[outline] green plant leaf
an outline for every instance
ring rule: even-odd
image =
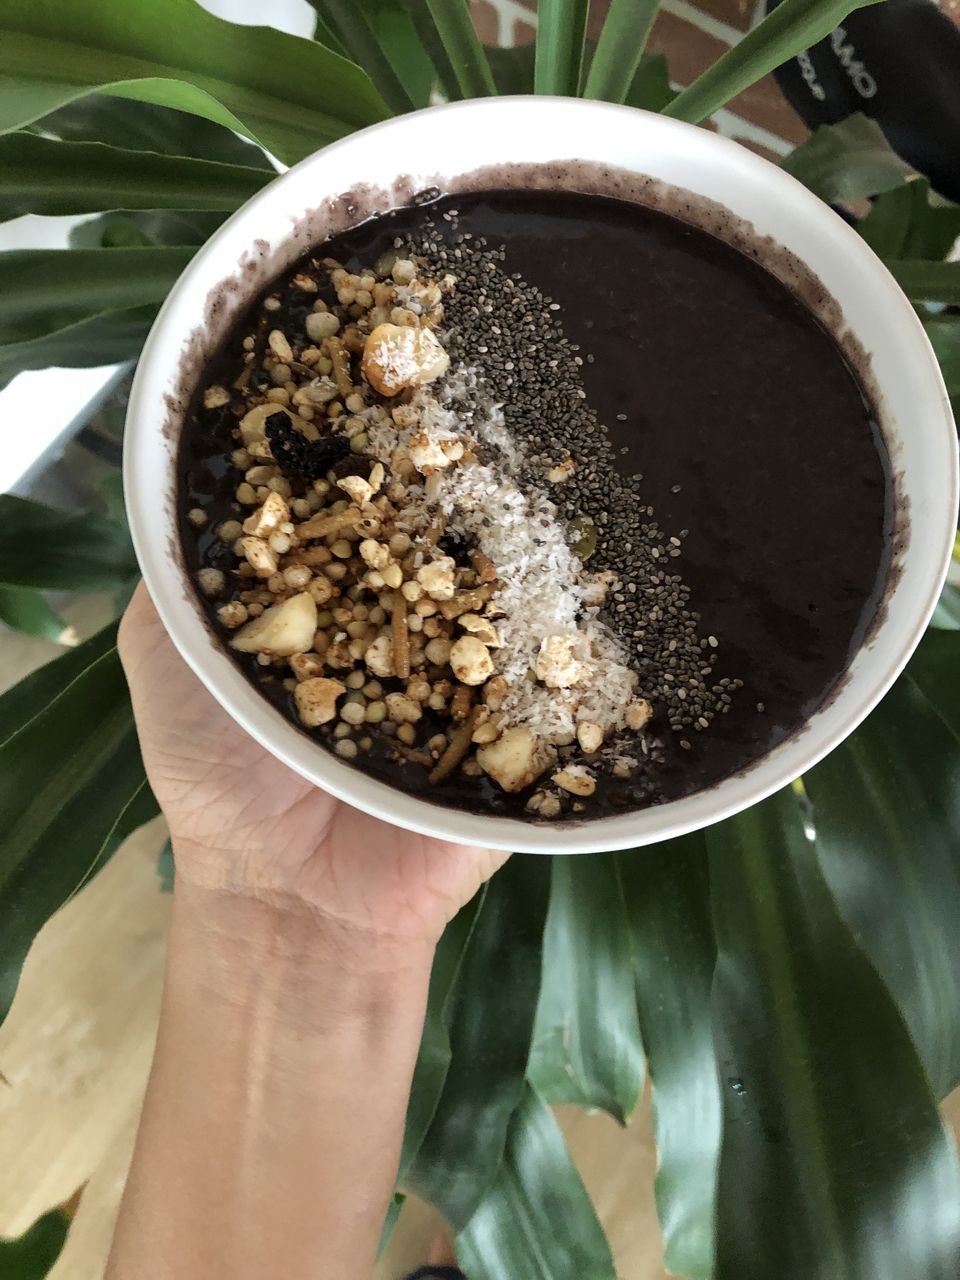
[[[69,649],[59,657],[28,675],[0,695],[0,748],[34,716],[39,715],[46,703],[56,698],[95,661],[115,646],[116,624],[112,624],[89,639],[83,644]]]
[[[20,372],[51,367],[91,367],[113,364],[135,359],[140,352],[157,312],[159,303],[149,306],[101,313],[55,329],[37,338],[0,346],[0,390]]]
[[[69,240],[71,249],[90,248],[131,248],[163,245],[200,247],[225,220],[225,214],[204,212],[194,213],[181,213],[166,211],[143,211],[127,213],[107,213],[88,220],[71,229]]]
[[[851,12],[880,0],[785,0],[704,72],[665,109],[666,115],[698,124],[774,69],[824,38]]]
[[[885,264],[894,276],[903,291],[911,301],[922,303],[960,304],[960,262],[934,262],[888,259]]]
[[[451,102],[460,96],[457,74],[446,47],[435,24],[426,0],[398,0],[408,14],[421,47],[430,60],[444,97]]]
[[[195,250],[191,247],[140,247],[128,249],[74,250],[15,250],[0,254],[0,382],[25,368],[41,368],[55,363],[90,365],[115,362],[137,354],[153,315]]]
[[[576,97],[579,93],[584,54],[584,46],[589,0],[540,0],[537,11],[538,17],[535,53],[535,93]]]
[[[703,834],[696,834],[618,855],[632,944],[640,1022],[651,1082],[658,1164],[655,1185],[657,1209],[665,1244],[665,1264],[671,1272],[691,1280],[708,1280],[712,1273],[716,1177],[721,1141],[721,1100],[711,1017],[711,992],[716,954],[711,915],[707,855]]]
[[[426,107],[430,102],[437,75],[427,49],[421,40],[406,0],[376,0],[369,8],[369,16],[374,30],[387,57],[416,108]]]
[[[0,1280],[40,1280],[48,1275],[61,1253],[70,1227],[70,1218],[58,1207],[43,1215],[20,1237],[12,1240],[0,1239]]]
[[[854,113],[839,123],[822,126],[781,161],[781,167],[829,204],[844,203],[877,195],[900,186],[916,172],[892,150],[877,122],[859,113]]]
[[[510,1119],[522,1099],[540,981],[542,940],[549,888],[548,859],[516,855],[493,877],[464,957],[448,1021],[452,1058],[433,1120],[405,1180],[409,1186],[441,1210],[456,1230],[465,1226],[496,1176],[503,1155]],[[491,984],[495,985],[497,999],[490,1000]]]
[[[60,142],[23,132],[0,136],[0,221],[29,213],[57,215],[120,209],[166,209],[234,211],[270,179],[264,170],[197,159],[126,150],[97,143]]]
[[[944,1012],[960,1006],[960,940],[955,924],[960,910],[960,850],[956,834],[960,827],[960,699],[950,696],[960,672],[960,637],[954,631],[929,632],[901,679],[859,730],[803,779],[813,806],[817,850],[825,877],[845,917],[899,1005],[938,1098],[960,1082],[960,1022]]]
[[[552,859],[550,896],[543,946],[542,979],[527,1078],[546,1103],[568,1102],[605,1111],[623,1125],[635,1109],[644,1076],[644,1059],[637,1014],[629,929],[616,857],[600,853],[591,857],[559,857]]]
[[[622,102],[630,101],[630,95],[643,59],[646,46],[659,6],[659,0],[612,0],[605,19],[590,66],[583,93],[586,98]]]
[[[190,157],[261,169],[271,176],[277,171],[262,150],[225,127],[189,113],[147,103],[121,99],[105,94],[93,93],[48,114],[29,126],[31,131],[69,142],[97,142],[122,148],[163,153],[167,155]]]
[[[156,869],[157,875],[160,881],[160,892],[165,893],[172,893],[175,880],[175,863],[171,839],[167,838],[157,858]]]
[[[112,519],[92,513],[65,512],[34,501],[8,495],[0,495],[0,582],[17,586],[74,591],[114,590],[139,571],[127,528]]]
[[[485,51],[493,76],[498,94],[503,95],[533,94],[535,49],[533,44],[507,47],[485,46]]]
[[[385,1217],[377,1252],[378,1260],[386,1248],[392,1236],[400,1216],[406,1197],[400,1193],[396,1193],[391,1198]]]
[[[496,93],[491,71],[475,29],[467,0],[411,0],[409,7],[421,39],[437,70],[450,100],[488,96]]]
[[[15,250],[0,254],[0,346],[42,337],[66,326],[109,311],[139,308],[162,301],[194,252],[192,247],[135,248],[127,250]]]
[[[0,912],[5,924],[0,940],[0,1019],[6,1014],[13,997],[24,958],[41,925],[113,854],[125,836],[156,814],[157,808],[143,771],[129,699],[115,643],[116,624],[37,672],[0,698],[0,810],[5,818],[0,838]]]
[[[944,587],[938,604],[931,621],[931,626],[939,629],[954,630],[960,630],[960,589],[948,583]]]
[[[502,1165],[478,1208],[457,1239],[458,1260],[471,1280],[575,1280],[616,1280],[616,1272],[608,1244],[588,1195],[572,1162],[554,1116],[529,1086],[510,1122]]]
[[[389,114],[364,72],[323,46],[270,28],[237,25],[214,17],[192,0],[166,0],[162,6],[141,7],[132,22],[127,0],[77,0],[65,6],[60,0],[0,0],[0,132],[19,128],[94,90],[194,113],[253,138],[289,164],[327,143]]]
[[[354,0],[310,0],[325,25],[334,32],[352,59],[365,70],[391,110],[401,114],[414,108],[414,101],[394,68],[387,51],[370,19],[374,5],[358,5]]]
[[[668,65],[665,56],[645,54],[633,79],[625,100],[628,105],[655,112],[661,112],[678,94],[671,86]]]
[[[714,989],[715,1028],[724,1097],[724,1137],[719,1169],[716,1228],[716,1280],[905,1280],[942,1280],[960,1273],[960,1184],[956,1156],[942,1126],[923,1068],[891,995],[842,920],[805,834],[796,797],[788,790],[707,832],[718,959]]]
[[[434,1117],[451,1061],[450,1024],[451,1011],[465,953],[484,903],[487,887],[483,886],[476,896],[457,914],[444,931],[435,952],[431,973],[428,1001],[421,1041],[411,1087],[397,1181],[402,1183],[423,1142],[424,1137]]]
[[[930,186],[926,179],[918,178],[877,197],[869,213],[857,223],[857,230],[878,256],[892,258],[943,260],[960,234],[960,205],[930,205]]]
[[[949,396],[960,396],[960,315],[940,315],[924,319],[924,328],[936,355]]]
[[[18,631],[59,643],[67,624],[54,610],[41,592],[29,587],[0,584],[0,621]]]

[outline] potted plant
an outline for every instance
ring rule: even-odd
[[[893,691],[855,735],[793,787],[723,825],[630,855],[513,860],[449,927],[438,950],[391,1224],[412,1187],[446,1214],[470,1278],[615,1276],[609,1247],[548,1105],[568,1101],[628,1121],[649,1073],[659,1155],[656,1194],[670,1271],[691,1279],[940,1278],[960,1273],[960,1167],[936,1105],[960,1080],[960,945],[954,919],[960,895],[960,603],[948,586],[929,633]],[[27,369],[133,360],[171,283],[212,230],[285,164],[386,115],[425,105],[436,89],[449,99],[528,89],[625,101],[699,123],[754,80],[828,33],[855,5],[849,0],[787,0],[692,85],[674,94],[662,62],[643,53],[655,4],[613,0],[596,48],[586,48],[584,0],[543,0],[535,51],[485,51],[476,39],[465,0],[380,0],[374,5],[319,2],[315,41],[220,22],[189,0],[161,0],[134,20],[122,0],[76,0],[68,5],[0,3],[0,213],[90,214],[68,250],[0,253],[0,379]],[[0,838],[0,1016],[8,1010],[24,957],[37,930],[156,810],[140,761],[112,623],[0,697],[0,784],[5,822]],[[830,204],[873,201],[857,227],[919,308],[956,406],[960,397],[960,264],[944,261],[960,230],[960,208],[931,199],[930,187],[891,152],[876,125],[858,117],[820,130],[783,164]],[[8,495],[0,499],[0,616],[28,631],[56,627],[48,592],[112,591],[119,611],[138,573],[119,508],[67,513]],[[38,1223],[42,1275],[62,1238],[61,1222]]]

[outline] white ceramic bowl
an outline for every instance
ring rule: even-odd
[[[358,133],[300,162],[239,210],[199,252],[171,291],[147,340],[131,395],[125,447],[125,488],[133,538],[148,587],[177,649],[228,712],[269,751],[314,783],[358,807],[403,827],[467,843],[529,852],[572,853],[638,846],[676,836],[734,814],[783,786],[823,757],[859,724],[900,673],[931,615],[946,571],[957,511],[956,436],[936,360],[912,308],[883,266],[853,230],[792,178],[739,145],[696,127],[624,107],[566,99],[502,98],[462,103],[408,115]],[[293,726],[255,690],[209,633],[180,563],[175,517],[176,453],[185,400],[214,347],[254,294],[326,232],[342,228],[372,209],[393,207],[431,184],[451,191],[470,184],[473,171],[508,163],[549,166],[533,175],[546,186],[573,181],[568,161],[584,161],[601,187],[680,210],[726,237],[759,245],[769,236],[818,276],[841,311],[846,334],[869,354],[885,434],[898,480],[904,541],[881,618],[835,696],[799,732],[738,775],[687,798],[638,812],[563,825],[535,825],[492,815],[478,816],[429,802],[389,787],[341,761]],[[531,181],[517,171],[496,181]]]

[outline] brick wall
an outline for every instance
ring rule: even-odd
[[[763,17],[765,0],[663,0],[648,43],[648,51],[666,56],[674,86],[684,87]],[[779,158],[808,135],[806,126],[784,99],[772,77],[767,77],[738,97],[714,118],[714,125],[723,135],[732,137],[771,159]],[[505,45],[526,43],[535,36],[536,0],[472,0],[478,29],[486,43]],[[597,35],[609,0],[591,0],[590,35]],[[960,0],[941,0],[941,7],[960,25]]]

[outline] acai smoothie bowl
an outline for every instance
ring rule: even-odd
[[[946,569],[958,501],[954,431],[938,367],[914,312],[882,265],[846,224],[784,173],[729,141],[677,122],[604,103],[526,98],[470,102],[413,114],[364,131],[305,160],[240,209],[196,256],[168,298],[145,347],[129,407],[125,480],[134,539],[150,592],[179,651],[228,712],[272,753],[319,786],[364,810],[423,833],[516,851],[577,852],[638,846],[703,826],[747,806],[803,773],[857,725],[898,675],[929,618]]]

